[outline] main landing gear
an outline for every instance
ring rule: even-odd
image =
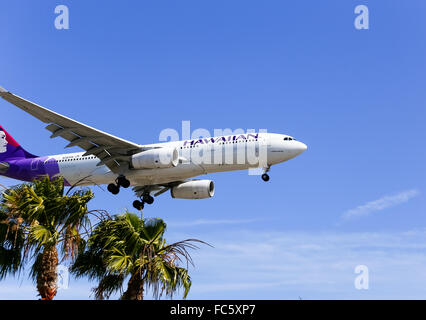
[[[120,187],[127,188],[130,186],[130,182],[125,176],[121,175],[115,180],[116,184],[112,183],[107,186],[108,191],[115,195],[119,193]]]
[[[141,201],[137,200],[136,199],[133,203],[133,207],[138,210],[142,210],[144,208],[144,204],[152,204],[154,201],[154,199],[148,192],[141,197]]]
[[[270,168],[270,166],[269,166],[265,168],[264,167],[264,172],[261,177],[263,181],[265,181],[266,182],[270,180],[270,178],[268,174],[266,173],[269,172]]]

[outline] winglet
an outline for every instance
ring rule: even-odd
[[[2,96],[7,93],[8,93],[8,91],[2,87],[0,85],[0,96]]]

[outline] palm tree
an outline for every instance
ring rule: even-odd
[[[80,244],[83,242],[82,231],[87,231],[90,224],[88,213],[87,204],[93,197],[93,192],[89,190],[78,190],[69,195],[64,193],[64,178],[57,178],[52,181],[46,176],[27,184],[22,184],[4,191],[0,197],[0,280],[10,274],[15,274],[22,270],[23,266],[31,260],[32,264],[30,276],[35,280],[39,294],[43,300],[51,300],[56,295],[57,285],[58,247],[59,246],[64,260],[75,258]]]
[[[159,298],[163,293],[170,297],[180,288],[184,289],[183,297],[186,298],[191,286],[191,280],[187,268],[179,267],[178,262],[186,262],[187,266],[193,263],[187,249],[197,249],[196,242],[205,243],[199,240],[190,239],[167,245],[163,236],[166,229],[166,223],[160,219],[143,219],[132,213],[128,212],[122,215],[116,215],[111,219],[100,222],[89,238],[86,250],[81,250],[70,271],[77,277],[87,276],[92,280],[98,280],[98,286],[93,289],[96,299],[108,299],[112,293],[117,291],[121,292],[125,279],[129,277],[126,291],[121,295],[121,299],[132,300],[142,300],[144,295],[144,287],[152,288],[154,297]]]

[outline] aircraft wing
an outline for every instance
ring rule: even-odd
[[[51,138],[62,137],[70,142],[66,147],[78,146],[87,152],[83,156],[94,155],[102,160],[97,165],[105,165],[115,173],[119,173],[128,167],[131,155],[148,149],[142,146],[122,139],[96,129],[59,114],[41,106],[17,96],[1,87],[0,88],[0,96],[7,101],[11,103],[40,120],[48,124],[45,128],[52,133]]]

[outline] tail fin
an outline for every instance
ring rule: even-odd
[[[5,161],[9,159],[31,158],[35,158],[36,156],[29,153],[25,150],[14,140],[12,136],[10,136],[6,130],[0,125],[0,161]]]

